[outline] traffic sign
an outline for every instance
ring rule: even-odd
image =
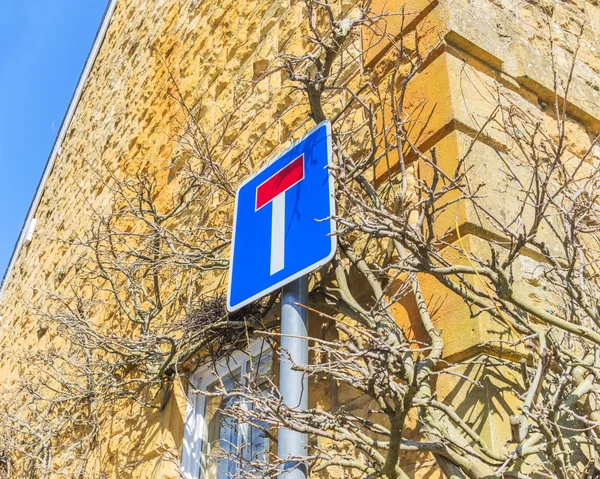
[[[326,121],[318,125],[274,160],[244,182],[239,188],[236,195],[227,302],[228,311],[234,311],[300,277],[330,261],[335,251],[335,235],[333,178],[329,169],[332,160],[330,123]]]

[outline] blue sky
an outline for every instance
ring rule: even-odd
[[[0,281],[3,276],[19,234],[56,136],[106,8],[107,0],[0,0],[0,260]]]

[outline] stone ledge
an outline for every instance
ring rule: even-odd
[[[375,13],[399,11],[403,8],[412,8],[412,15],[390,17],[386,20],[385,35],[381,34],[377,38],[374,33],[363,32],[364,46],[370,49],[365,58],[365,66],[372,69],[388,53],[392,46],[389,36],[397,40],[402,35],[417,34],[421,52],[425,52],[442,37],[448,45],[453,45],[485,63],[518,84],[532,91],[544,102],[554,103],[554,83],[551,60],[541,49],[544,45],[531,40],[531,27],[490,2],[461,0],[436,2],[420,1],[382,0],[373,4]],[[600,132],[600,80],[598,72],[578,59],[568,94],[567,113],[585,125],[590,132]],[[558,76],[563,79],[568,78],[571,65],[570,54],[562,47],[555,45],[555,60]],[[559,100],[564,102],[564,97],[559,96]]]

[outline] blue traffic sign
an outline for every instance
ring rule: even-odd
[[[229,311],[234,311],[271,292],[330,261],[334,255],[336,243],[335,236],[333,178],[329,169],[332,159],[330,123],[326,121],[321,123],[274,160],[244,182],[238,189],[235,204],[233,234],[228,287],[227,307]]]

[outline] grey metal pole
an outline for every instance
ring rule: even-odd
[[[289,354],[291,362],[284,356],[280,361],[280,391],[282,395],[284,405],[301,410],[306,410],[308,406],[308,379],[299,371],[292,371],[292,364],[308,364],[308,312],[306,308],[294,304],[308,305],[308,276],[305,275],[283,287],[281,305],[281,348]],[[284,429],[278,429],[278,456],[285,461],[289,456],[302,457],[307,455],[307,435]],[[305,479],[307,474],[304,464],[298,465],[298,461],[286,460],[280,479]]]

